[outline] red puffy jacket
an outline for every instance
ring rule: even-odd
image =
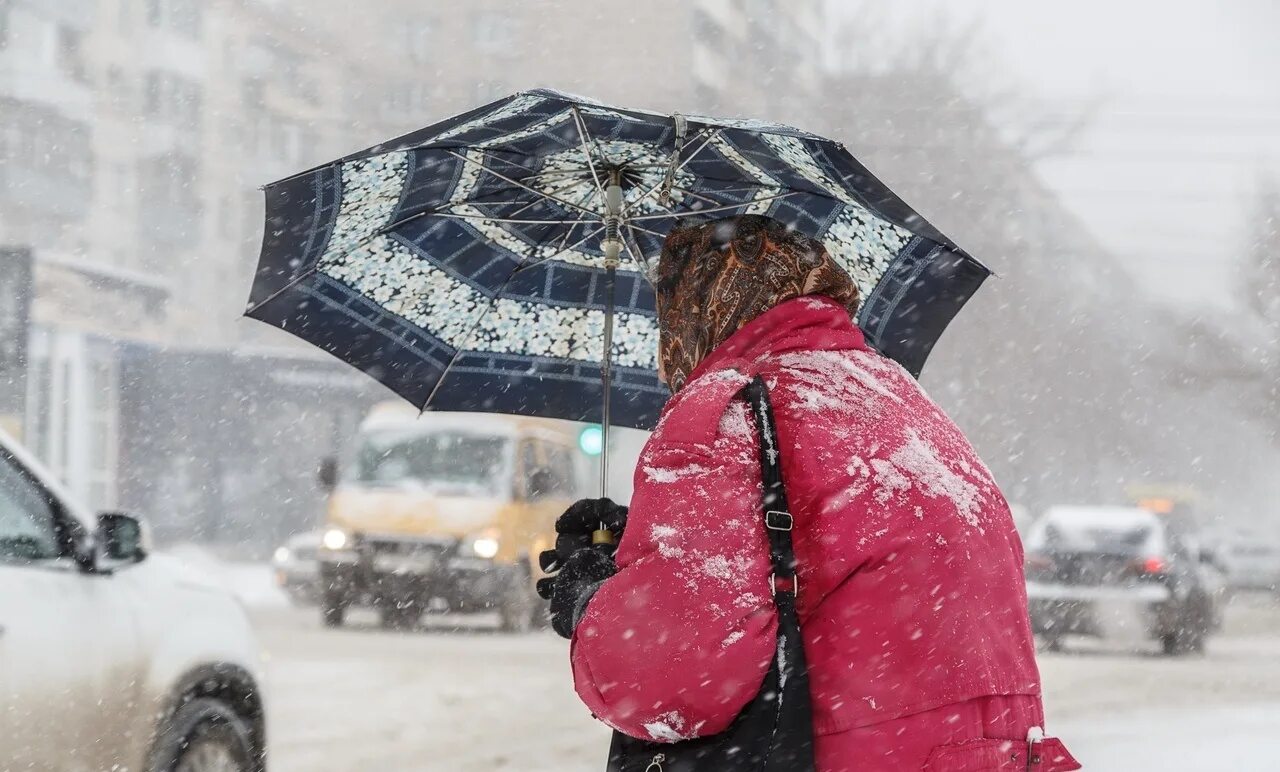
[[[639,461],[627,529],[616,555],[619,570],[590,599],[571,644],[576,692],[598,718],[632,736],[670,741],[720,732],[758,691],[777,641],[767,544],[760,516],[761,484],[754,428],[745,404],[733,397],[752,375],[762,374],[771,390],[792,514],[799,581],[798,605],[812,690],[818,770],[1078,769],[1056,739],[1036,745],[1028,766],[1026,733],[1043,722],[1040,687],[1027,611],[1022,549],[1005,499],[959,430],[900,366],[870,350],[845,310],[824,298],[807,297],[783,303],[749,323],[708,356],[667,406]]]

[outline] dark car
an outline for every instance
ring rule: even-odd
[[[1051,650],[1060,648],[1065,635],[1107,636],[1112,618],[1135,620],[1141,633],[1159,642],[1167,655],[1203,651],[1207,637],[1221,627],[1221,597],[1225,585],[1209,554],[1201,549],[1194,524],[1186,517],[1155,514],[1135,507],[1052,507],[1031,529],[1026,538],[1026,572],[1033,629]]]

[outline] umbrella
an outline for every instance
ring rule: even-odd
[[[651,428],[669,392],[656,377],[657,330],[653,291],[648,280],[666,234],[682,218],[764,213],[823,241],[858,284],[863,300],[857,321],[872,346],[917,374],[942,331],[990,272],[944,237],[859,164],[841,144],[780,124],[624,109],[550,90],[532,89],[266,186],[267,228],[246,315],[290,332],[362,370],[424,410],[494,411],[601,423],[606,435],[602,479],[607,473],[608,426]]]

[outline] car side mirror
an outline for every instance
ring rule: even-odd
[[[332,456],[328,456],[321,459],[317,475],[317,482],[321,489],[327,492],[332,490],[337,486],[338,472],[338,468],[337,459]]]
[[[132,515],[116,512],[105,512],[98,515],[97,524],[96,548],[99,559],[111,563],[138,563],[145,559],[152,549],[149,531],[144,522]]]

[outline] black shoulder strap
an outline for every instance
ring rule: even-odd
[[[790,511],[781,465],[781,456],[768,387],[761,376],[757,375],[740,393],[744,396],[751,408],[760,440],[759,447],[764,494],[763,508],[766,533],[768,537],[773,568],[773,589],[775,596],[781,592],[796,593],[798,589],[795,577],[796,561],[792,540],[793,517]]]

